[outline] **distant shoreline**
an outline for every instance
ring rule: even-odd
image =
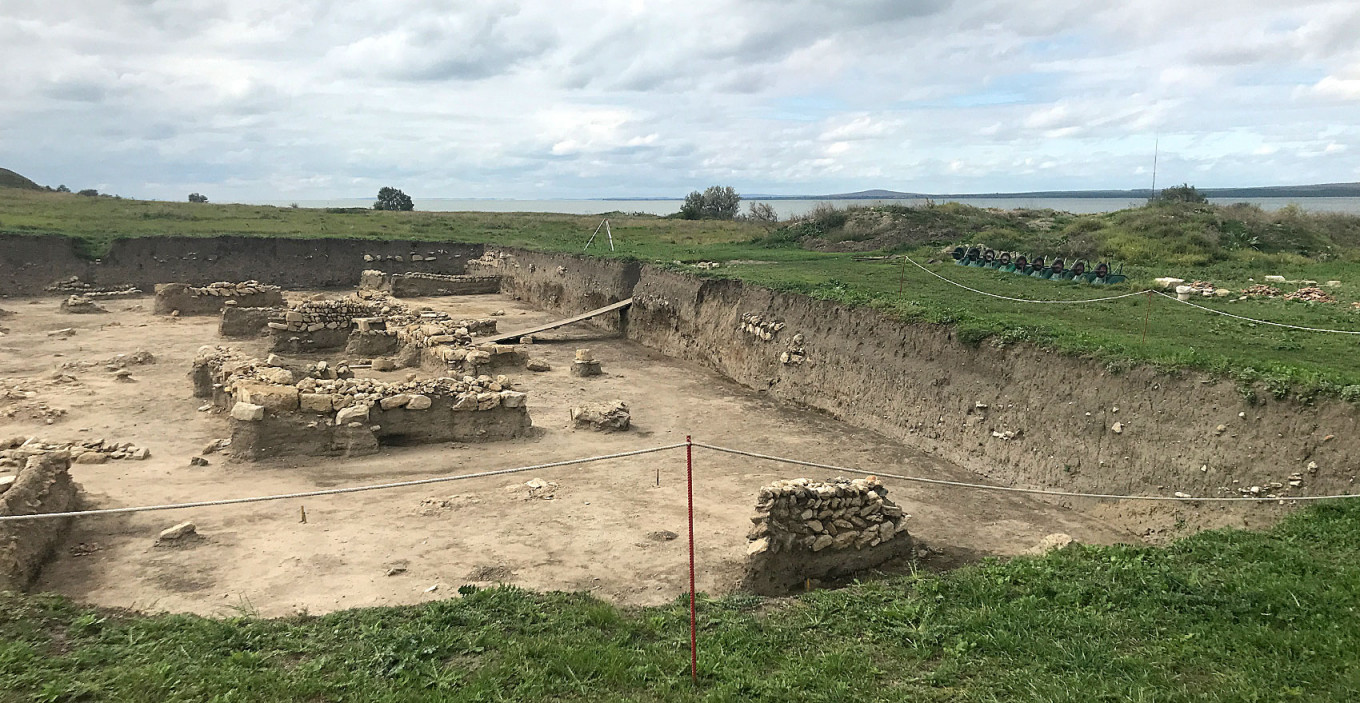
[[[759,194],[743,195],[743,199],[767,201],[794,200],[870,200],[925,199],[945,200],[958,199],[1024,199],[1047,198],[1075,199],[1096,198],[1113,199],[1124,198],[1145,200],[1151,197],[1152,189],[1116,190],[1038,191],[1028,192],[945,194],[912,193],[882,190],[870,190],[851,193],[820,195],[781,195]],[[1311,198],[1360,197],[1360,183],[1337,183],[1297,186],[1273,186],[1234,188],[1202,188],[1198,191],[1209,198]],[[607,201],[636,201],[683,200],[683,197],[609,197],[597,199]]]

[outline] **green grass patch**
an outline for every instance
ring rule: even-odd
[[[57,597],[0,595],[0,700],[483,701],[570,700],[720,701],[1190,701],[1356,700],[1360,684],[1360,504],[1328,504],[1297,513],[1269,532],[1223,531],[1201,533],[1164,548],[1075,546],[1041,557],[993,560],[947,573],[895,576],[780,601],[739,594],[701,602],[701,683],[693,688],[688,671],[688,612],[684,598],[662,608],[618,609],[585,595],[497,588],[425,605],[351,610],[318,617],[209,619],[182,615],[134,615],[79,606]]]

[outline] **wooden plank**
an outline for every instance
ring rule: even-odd
[[[559,328],[571,324],[586,320],[630,306],[634,300],[630,298],[570,318],[541,325],[531,328],[509,333],[500,333],[487,337],[478,337],[474,340],[478,343],[497,343]]]

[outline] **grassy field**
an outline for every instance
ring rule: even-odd
[[[1079,299],[1143,289],[1157,276],[1204,279],[1237,291],[1274,274],[1291,279],[1340,280],[1341,287],[1326,289],[1339,303],[1300,303],[1275,299],[1197,302],[1242,316],[1312,327],[1360,330],[1360,312],[1350,304],[1360,300],[1360,217],[1306,214],[1293,208],[1270,214],[1248,206],[1221,207],[1186,205],[1136,208],[1107,214],[1075,215],[1043,210],[994,211],[949,203],[937,207],[824,209],[803,220],[774,229],[747,222],[688,221],[645,216],[610,215],[617,251],[593,246],[589,253],[658,263],[720,261],[723,268],[691,271],[704,276],[730,277],[846,303],[868,305],[907,319],[955,326],[966,343],[1003,345],[1028,342],[1095,358],[1117,370],[1136,363],[1209,371],[1238,379],[1246,396],[1294,394],[1305,399],[1321,394],[1360,400],[1360,336],[1293,331],[1212,315],[1158,297],[1149,312],[1145,297],[1090,305],[1036,305],[995,300],[950,286],[901,261],[856,261],[852,252],[819,251],[808,247],[906,253],[923,262],[940,256],[941,247],[969,241],[1046,255],[1123,262],[1130,283],[1112,288],[1049,282],[947,264],[931,265],[940,274],[979,289],[1024,299]],[[170,235],[395,238],[486,243],[554,251],[579,251],[601,217],[530,213],[410,213],[136,201],[0,188],[0,232],[53,233],[77,238],[92,256],[102,253],[114,238]]]
[[[684,598],[667,607],[620,610],[585,595],[494,589],[420,606],[345,611],[325,616],[264,620],[248,615],[222,620],[176,615],[139,616],[84,608],[55,597],[0,595],[0,700],[315,701],[524,701],[528,700],[751,701],[1354,701],[1360,692],[1360,505],[1319,505],[1266,532],[1204,532],[1164,548],[1075,546],[1041,557],[988,562],[942,574],[896,576],[779,601],[740,595],[700,603],[701,655],[699,686],[691,685],[688,668],[688,612]]]

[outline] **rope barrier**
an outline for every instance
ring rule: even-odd
[[[771,461],[841,472],[868,475],[905,481],[962,488],[1075,498],[1157,501],[1196,502],[1273,502],[1282,500],[1301,501],[1360,498],[1360,494],[1352,494],[1317,496],[1294,496],[1282,498],[1254,497],[1202,497],[1150,496],[1086,493],[990,485],[948,480],[890,474],[774,456],[702,443],[694,441],[694,446],[724,453]]]
[[[43,513],[23,515],[0,515],[0,522],[158,511],[252,503],[382,490],[504,475],[641,455],[676,449],[687,446],[684,442],[651,448],[505,469],[405,481],[283,494],[159,505],[142,506],[53,513]]]
[[[1254,323],[1304,331],[1341,334],[1360,335],[1360,331],[1353,331],[1324,328],[1317,328],[1279,323],[1242,316],[1218,310],[1183,300],[1160,291],[1152,291],[1152,292],[1182,304],[1208,312]]]
[[[1360,335],[1359,331],[1309,327],[1275,322],[1242,316],[1181,300],[1175,296],[1153,289],[1147,289],[1115,296],[1069,300],[1040,300],[1010,297],[979,290],[945,277],[927,268],[903,253],[904,259],[929,274],[947,283],[984,296],[1014,302],[1041,304],[1073,304],[1103,302],[1121,299],[1149,293],[1153,293],[1185,305],[1207,312],[1258,324],[1312,332]]]

